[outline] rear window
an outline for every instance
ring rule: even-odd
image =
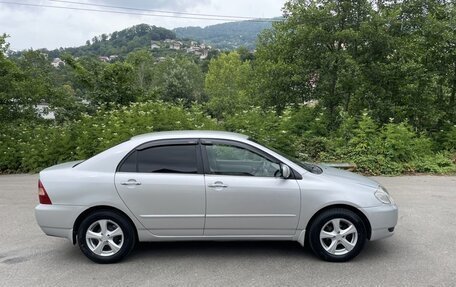
[[[127,157],[124,161],[119,169],[120,172],[136,172],[136,164],[137,152],[135,151]]]
[[[123,172],[157,173],[197,173],[197,156],[196,145],[170,145],[168,146],[158,146],[152,147],[142,150],[136,151],[129,155],[122,164],[118,171]]]

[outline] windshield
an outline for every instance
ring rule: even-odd
[[[301,167],[310,172],[314,173],[319,174],[323,172],[322,168],[315,164],[307,162],[305,162],[295,157],[278,150],[249,137],[248,140],[252,141],[265,147],[286,158]]]

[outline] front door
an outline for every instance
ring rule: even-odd
[[[268,235],[294,235],[299,221],[300,205],[300,189],[295,179],[285,179],[281,177],[280,164],[274,159],[245,144],[231,141],[203,140],[203,155],[205,159],[205,177],[207,200],[206,219],[204,235],[239,235],[243,236]]]
[[[156,236],[199,236],[203,234],[205,211],[205,196],[204,177],[202,170],[200,151],[196,140],[179,140],[171,141],[157,142],[136,149],[124,160],[115,176],[115,184],[121,198],[142,224]]]

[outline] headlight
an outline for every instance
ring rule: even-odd
[[[380,186],[376,192],[375,193],[375,197],[381,202],[385,204],[393,204],[394,202],[392,198],[384,187]]]

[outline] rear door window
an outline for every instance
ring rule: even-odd
[[[197,145],[168,145],[166,146],[155,146],[141,150],[137,150],[130,154],[123,162],[119,169],[120,172],[158,173],[176,173],[195,174],[198,172]]]

